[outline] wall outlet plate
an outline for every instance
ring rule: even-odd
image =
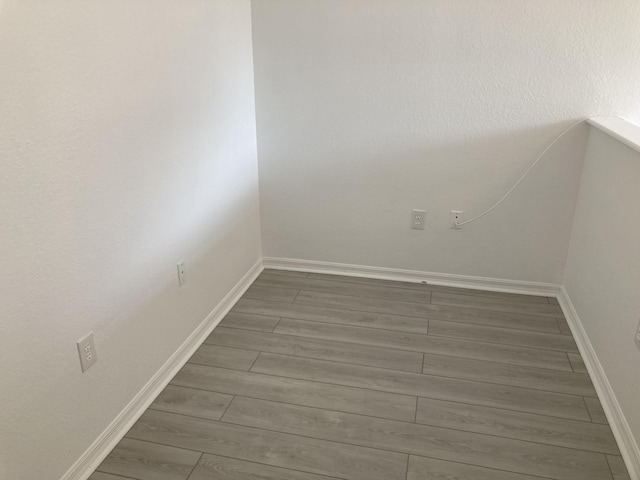
[[[635,340],[636,345],[640,348],[640,320],[636,331],[634,340]]]
[[[458,223],[462,222],[462,217],[463,211],[459,211],[454,210],[450,211],[450,228],[453,229],[460,229],[463,227],[458,225]]]
[[[411,229],[417,229],[424,230],[424,226],[426,218],[426,210],[421,210],[413,209],[411,217]]]
[[[178,275],[179,286],[182,286],[186,281],[186,272],[184,264],[184,260],[180,261],[177,265],[177,269]]]
[[[97,360],[97,353],[96,355],[93,333],[93,331],[86,336],[77,342],[78,353],[79,353],[82,372],[84,372],[90,368]]]

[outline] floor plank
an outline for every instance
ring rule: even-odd
[[[197,466],[188,480],[335,480],[335,477],[329,477],[275,467],[231,458],[208,454],[204,454]]]
[[[421,457],[412,455],[409,459],[409,463],[407,475],[407,480],[542,480],[539,476],[534,477],[527,475],[523,475],[511,472],[502,471],[469,465],[462,463],[451,462],[430,458]]]
[[[491,343],[522,346],[532,348],[555,350],[565,352],[579,352],[575,343],[572,337],[558,334],[535,332],[515,331],[511,329],[484,326],[472,325],[466,325],[457,323],[434,320],[430,320],[429,327],[429,335],[468,339]]]
[[[199,347],[189,360],[190,363],[213,366],[216,367],[243,370],[248,371],[257,357],[258,352],[207,344],[205,343]]]
[[[351,296],[412,302],[421,303],[430,303],[431,299],[431,292],[388,286],[381,286],[316,279],[266,275],[263,274],[257,278],[254,284],[266,287],[272,287],[285,288]]]
[[[121,440],[121,441],[100,465],[97,471],[118,475],[128,476],[140,480],[186,480],[201,456],[199,452],[127,438]]]
[[[384,331],[374,329],[288,319],[282,319],[274,331],[275,334],[292,335],[358,344],[413,351],[418,352],[454,356],[473,359],[560,370],[571,372],[571,367],[565,353],[507,345],[499,345],[460,339],[402,332]]]
[[[558,322],[555,318],[551,318],[520,314],[512,312],[501,312],[458,307],[445,305],[419,304],[381,300],[371,302],[361,298],[332,294],[323,294],[315,292],[301,292],[294,305],[299,304],[305,304],[334,309],[341,311],[355,311],[384,314],[394,314],[402,316],[434,319],[448,321],[510,328],[555,333],[559,332]],[[305,319],[299,316],[282,314],[281,317]]]
[[[125,477],[118,475],[114,475],[106,473],[96,471],[90,476],[88,480],[137,480],[130,477]]]
[[[608,419],[607,421],[606,415],[602,407],[600,400],[596,398],[585,397],[584,400],[591,418],[592,422],[602,424],[608,424]]]
[[[304,278],[310,275],[306,272],[288,270],[284,270],[269,268],[265,268],[263,272],[272,275],[282,275],[298,277]]]
[[[210,344],[231,346],[235,348],[259,351],[341,362],[414,372],[421,372],[423,359],[422,353],[361,345],[296,336],[274,334],[228,329],[218,327],[205,341]]]
[[[316,407],[406,421],[413,421],[415,417],[417,397],[386,392],[379,392],[358,388],[313,382],[304,380],[215,368],[204,366],[187,364],[172,380],[171,384],[230,394]]]
[[[432,295],[432,303],[437,304],[496,311],[524,313],[532,315],[556,318],[563,318],[563,314],[561,308],[557,305],[545,303],[533,303],[525,302],[515,303],[493,298],[447,293],[434,292]]]
[[[233,312],[229,312],[220,323],[219,326],[224,327],[268,332],[272,332],[279,320],[279,317],[274,317]]]
[[[407,455],[277,432],[154,411],[147,411],[128,433],[127,437],[154,442],[163,442],[169,445],[273,466],[323,475],[332,475],[351,480],[405,480]]]
[[[566,320],[564,319],[557,319],[558,324],[560,331],[562,334],[571,336],[572,334],[571,330]]]
[[[447,460],[464,458],[467,463],[492,468],[527,474],[535,474],[565,480],[602,480],[603,476],[609,473],[609,467],[604,455],[566,449],[559,447],[498,437],[410,423],[379,419],[344,413],[245,398],[235,397],[221,421],[225,422],[292,434],[306,436],[367,447],[416,455],[428,452],[431,457]]]
[[[286,302],[290,303],[295,299],[298,294],[298,290],[270,287],[266,287],[257,285],[253,285],[244,293],[243,298],[261,299],[271,301]]]
[[[196,389],[187,388],[173,385],[168,385],[149,407],[150,409],[217,420],[220,418],[230,403],[233,396],[231,395],[223,394]]]
[[[478,382],[352,365],[265,353],[261,353],[252,368],[252,372],[268,374],[334,384],[352,386],[374,390],[400,394],[460,402],[572,419],[585,420],[589,419],[582,397],[536,390]]]
[[[494,292],[476,289],[454,287],[415,282],[407,282],[359,277],[324,274],[310,273],[308,277],[310,279],[326,280],[353,283],[357,283],[386,287],[410,289],[424,291],[461,294],[473,296],[478,296],[499,299],[504,301],[519,302],[548,303],[546,297],[521,294],[517,294],[498,292]]]
[[[567,355],[571,364],[572,368],[574,372],[579,373],[588,374],[586,366],[580,354],[578,353],[567,353]]]
[[[614,480],[630,480],[629,474],[622,458],[620,455],[607,455],[607,459],[609,463],[612,475]]]
[[[301,291],[296,298],[295,303],[328,307],[366,312],[380,313],[423,318],[427,318],[430,311],[429,305],[420,303],[404,302],[388,300],[357,297],[334,294],[330,294],[308,291]]]
[[[424,354],[424,362],[423,373],[427,374],[458,378],[505,385],[509,385],[555,392],[586,396],[597,396],[596,392],[588,375],[577,373],[552,370],[465,359],[447,356]]]
[[[234,307],[232,311],[297,319],[349,325],[365,326],[371,328],[402,331],[427,334],[428,323],[423,319],[394,315],[360,312],[322,307],[247,299],[242,298]]]
[[[618,454],[618,449],[609,425],[600,425],[589,422],[570,420],[480,406],[422,398],[419,398],[416,422],[428,425],[486,434],[557,446],[603,453]]]

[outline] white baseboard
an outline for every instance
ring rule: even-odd
[[[631,480],[640,480],[640,450],[614,392],[607,378],[603,368],[590,341],[574,306],[563,285],[558,300],[570,327],[593,383],[621,452],[623,458],[630,476]]]
[[[438,273],[380,267],[376,267],[295,259],[264,257],[263,262],[265,268],[341,275],[428,284],[509,293],[556,297],[560,291],[560,286],[554,284],[461,275]]]
[[[211,332],[244,293],[263,269],[262,260],[259,260],[220,302],[156,373],[84,453],[63,476],[60,480],[86,480],[99,465],[169,382],[182,367]]]

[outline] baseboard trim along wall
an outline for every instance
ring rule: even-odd
[[[640,480],[640,450],[614,392],[607,378],[604,370],[582,324],[575,308],[566,290],[563,285],[558,296],[558,300],[575,339],[578,347],[591,378],[621,452],[631,479]]]
[[[263,270],[262,260],[258,260],[236,285],[218,304],[139,392],[65,474],[60,480],[86,480],[127,432],[170,381],[244,293]]]
[[[263,257],[264,268],[331,274],[390,280],[446,286],[509,293],[556,297],[560,291],[560,286],[555,284],[503,279],[428,272],[381,267],[376,267],[316,261],[283,258]]]

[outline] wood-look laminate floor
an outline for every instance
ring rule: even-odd
[[[541,480],[623,480],[629,478],[607,421],[561,310],[555,299],[349,277],[266,270],[257,280],[94,473],[90,480]]]

